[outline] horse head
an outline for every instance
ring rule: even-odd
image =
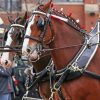
[[[37,7],[38,8],[34,10],[33,13],[28,22],[28,25],[26,30],[25,37],[23,44],[22,52],[24,56],[28,56],[29,57],[30,54],[34,52],[35,56],[32,58],[31,58],[33,56],[30,56],[30,59],[34,60],[37,59],[38,59],[38,55],[36,51],[37,49],[37,51],[43,48],[42,46],[41,48],[41,44],[42,44],[46,42],[50,42],[48,38],[50,37],[51,40],[51,38],[53,39],[51,32],[49,32],[50,30],[50,26],[46,24],[49,24],[49,19],[48,21],[47,16],[39,14],[39,15],[34,12],[37,11],[45,11],[45,13],[48,13],[49,9],[50,7],[51,9],[52,1],[52,0],[51,1],[44,5],[41,5]],[[45,30],[47,33],[46,29],[48,26],[49,31],[48,29],[48,33],[45,37],[44,39]],[[48,46],[46,45],[45,45],[46,47]],[[36,43],[38,42],[39,44]]]
[[[4,50],[8,50],[11,49],[13,51],[17,48],[18,48],[22,45],[22,41],[23,39],[21,38],[24,38],[24,24],[26,23],[27,15],[27,11],[24,16],[25,17],[20,17],[18,16],[13,22],[13,24],[11,24],[9,30],[6,31],[5,34],[4,38],[5,46]],[[5,61],[7,65],[7,61],[8,62],[13,59],[13,55],[16,53],[12,52],[7,52],[3,52],[1,59],[1,64],[5,64]]]
[[[76,45],[78,42],[78,44],[82,42],[83,42],[82,37],[82,36],[78,34],[72,35],[74,31],[78,33],[80,32],[76,31],[79,29],[80,31],[80,27],[78,23],[72,18],[65,15],[61,13],[56,11],[57,10],[52,9],[52,1],[48,2],[47,4],[39,6],[38,8],[33,11],[33,15],[31,16],[29,20],[28,25],[26,32],[25,37],[23,44],[22,52],[24,56],[25,55],[28,56],[30,59],[35,60],[39,58],[39,54],[41,50],[42,49],[46,47],[47,45],[51,48],[52,48],[56,47],[54,48],[64,47],[68,45],[72,45],[72,43],[73,41],[73,45],[76,41]],[[59,41],[59,43],[56,43],[56,41],[60,39],[60,40],[64,38],[66,38],[66,36],[64,37],[63,35],[67,35],[68,39],[64,40],[63,43]],[[40,47],[39,50],[37,45],[39,45],[39,48],[41,44],[42,45],[41,49]],[[76,37],[80,39],[75,39],[74,38],[73,40],[74,36],[78,36]],[[70,26],[74,26],[72,25],[76,26],[74,28]],[[60,36],[58,38],[58,32]],[[72,38],[72,41],[68,41],[70,40],[69,39],[71,40]],[[81,41],[80,38],[80,36],[81,37]],[[56,51],[59,52],[59,50]],[[74,29],[75,28],[76,28],[76,30]],[[64,48],[63,50],[65,50]]]

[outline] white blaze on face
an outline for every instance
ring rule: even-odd
[[[11,32],[13,28],[11,28],[8,33],[7,40],[5,44],[5,46],[8,45],[6,46],[10,46],[12,42],[12,40],[10,32]],[[1,61],[1,62],[5,60],[9,60],[9,52],[5,52],[2,54]],[[9,48],[4,48],[4,50],[9,50]]]
[[[30,28],[33,23],[34,25],[34,21],[35,15],[30,17],[28,25],[26,31],[25,35],[26,35],[30,36],[31,34],[31,28]],[[25,38],[23,42],[22,53],[23,53],[27,51],[27,47],[29,42],[29,39],[27,38]]]

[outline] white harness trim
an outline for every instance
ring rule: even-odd
[[[44,15],[48,17],[51,16],[60,20],[65,21],[63,22],[68,22],[68,20],[69,19],[65,18],[52,14],[46,13],[39,11],[33,11],[33,14],[40,14]]]
[[[12,24],[11,27],[19,27],[24,28],[24,26],[19,24]]]

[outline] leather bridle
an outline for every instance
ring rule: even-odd
[[[48,26],[50,27],[51,31],[53,31],[52,24],[50,18],[51,17],[49,13],[49,17],[47,13],[45,23],[43,29],[42,29],[39,37],[31,36],[27,35],[26,34],[24,38],[28,38],[39,43],[44,44],[44,36],[46,35],[46,31]],[[48,43],[45,44],[49,44],[54,40],[54,36],[53,33],[55,32],[51,32],[52,34],[52,36]],[[38,14],[35,12],[33,12],[33,14]],[[41,12],[37,13],[40,14],[40,13]]]

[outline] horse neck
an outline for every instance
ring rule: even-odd
[[[69,46],[81,44],[83,43],[83,39],[84,40],[82,35],[80,35],[80,33],[70,26],[65,23],[64,23],[61,21],[59,21],[55,20],[53,24],[54,26],[53,25],[55,33],[55,38],[51,45],[50,44],[50,48],[57,48]],[[52,53],[51,53],[55,66],[57,66],[57,69],[60,69],[67,65],[73,58],[77,53],[79,51],[80,47],[81,46],[76,46],[78,47],[73,47],[62,49],[52,51]]]

